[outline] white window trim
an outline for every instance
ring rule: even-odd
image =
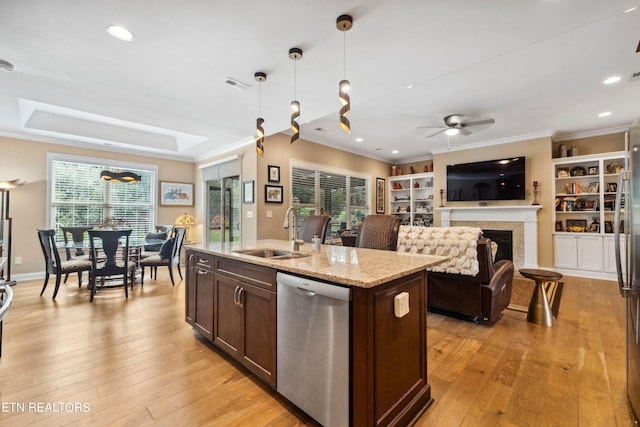
[[[49,152],[47,154],[47,174],[46,197],[46,223],[48,228],[55,228],[55,224],[52,224],[51,216],[52,196],[51,190],[52,174],[52,170],[51,165],[53,161],[62,161],[92,164],[109,167],[129,168],[153,172],[156,178],[151,184],[150,188],[151,196],[151,201],[153,208],[153,223],[157,225],[158,205],[158,191],[157,187],[158,175],[158,166],[156,165],[131,162],[109,159],[98,158],[65,154]]]

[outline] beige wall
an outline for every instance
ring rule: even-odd
[[[12,258],[22,257],[22,265],[12,265],[12,275],[44,271],[43,256],[37,238],[36,229],[47,227],[46,220],[47,152],[116,160],[154,165],[158,165],[158,179],[162,181],[194,182],[194,164],[189,162],[176,161],[105,151],[78,148],[60,145],[0,137],[0,181],[18,178],[28,181],[24,186],[11,191],[10,215],[13,219],[13,233]],[[159,207],[157,213],[158,224],[173,224],[176,218],[184,212],[195,214],[194,207]]]
[[[390,164],[350,153],[301,139],[290,145],[290,137],[285,134],[277,134],[265,139],[264,145],[265,152],[263,157],[258,157],[257,166],[257,194],[258,206],[257,210],[259,226],[257,236],[262,239],[269,238],[288,239],[288,232],[282,226],[286,210],[291,205],[290,194],[291,189],[290,184],[290,159],[319,164],[340,169],[368,174],[371,176],[371,190],[370,201],[372,210],[375,214],[375,178],[380,177],[386,179],[390,172]],[[264,188],[268,181],[267,169],[269,165],[280,166],[280,183],[275,185],[283,185],[284,196],[282,204],[264,203]],[[271,211],[273,217],[267,218],[267,211]]]
[[[578,151],[578,155],[583,155],[603,153],[620,151],[624,151],[625,133],[616,133],[612,134],[590,137],[573,139],[564,141],[554,141],[552,147],[552,154],[554,158],[561,157],[559,154],[559,149],[560,145],[564,145],[568,149],[572,147],[576,147]]]

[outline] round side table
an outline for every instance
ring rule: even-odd
[[[545,282],[555,282],[563,278],[562,274],[553,271],[534,269],[520,269],[519,271],[522,276],[533,280],[537,283],[529,305],[527,315],[527,321],[533,323],[544,326],[552,326],[553,322],[553,317],[544,286]]]

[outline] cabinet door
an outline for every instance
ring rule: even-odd
[[[576,237],[571,235],[554,235],[554,263],[555,267],[573,269],[577,269],[577,246]]]
[[[218,273],[215,277],[215,294],[214,303],[215,309],[214,326],[215,324],[213,342],[218,346],[237,359],[240,358],[243,335],[243,312],[242,308],[238,303],[238,297],[241,287],[240,281]]]
[[[214,317],[213,313],[214,305],[214,275],[212,271],[200,268],[194,265],[193,274],[194,288],[192,291],[195,295],[195,311],[193,314],[193,325],[199,332],[210,340],[213,340],[213,333]]]
[[[276,293],[247,284],[242,282],[241,292],[239,297],[240,303],[244,310],[244,339],[242,351],[242,363],[265,380],[275,386],[276,382]]]
[[[604,236],[604,271],[611,273],[617,273],[615,257],[615,236]],[[621,255],[622,271],[626,271],[626,237],[623,235],[621,235],[621,245],[620,247],[621,251]]]
[[[603,259],[602,238],[599,236],[580,236],[576,238],[578,259],[577,261],[579,269],[593,271],[602,271],[603,267]]]

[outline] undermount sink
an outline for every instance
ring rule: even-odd
[[[286,250],[276,249],[247,249],[243,250],[239,250],[233,251],[240,254],[272,259],[288,259],[299,258],[309,256],[309,254],[305,254],[298,252],[294,252]]]

